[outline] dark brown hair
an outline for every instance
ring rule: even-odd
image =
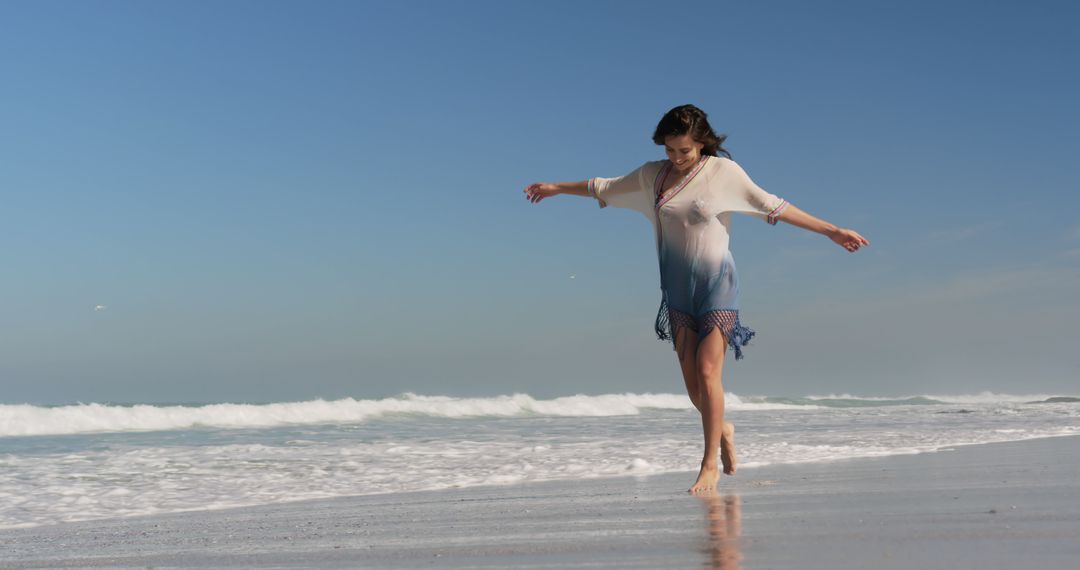
[[[693,105],[688,104],[673,108],[664,115],[657,126],[652,139],[657,145],[664,145],[667,137],[689,134],[694,141],[704,145],[701,151],[702,155],[731,157],[730,153],[721,146],[727,138],[726,134],[717,135],[708,122],[706,113]]]

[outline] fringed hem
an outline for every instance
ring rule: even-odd
[[[748,346],[752,338],[756,335],[755,331],[742,325],[736,320],[734,324],[727,328],[712,326],[707,326],[699,336],[699,341],[704,338],[713,330],[717,328],[721,328],[727,343],[733,350],[737,361],[743,358],[742,347]]]
[[[691,315],[667,307],[666,300],[661,303],[654,326],[655,331],[659,340],[672,342],[674,348],[674,331],[679,328],[688,328],[698,334],[698,343],[717,327],[721,330],[727,343],[733,350],[736,361],[743,358],[742,348],[749,345],[756,332],[740,323],[737,310],[717,310],[706,313],[700,322]]]
[[[655,332],[659,340],[672,342],[674,345],[674,340],[668,307],[667,308],[666,300],[662,300],[657,315],[654,326]]]

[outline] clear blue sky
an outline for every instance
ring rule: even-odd
[[[5,2],[0,11],[0,403],[273,401],[418,393],[460,395],[680,392],[674,353],[650,333],[659,295],[651,231],[638,215],[565,196],[530,207],[520,193],[526,183],[619,175],[663,154],[649,139],[658,118],[672,106],[691,102],[706,110],[738,162],[765,188],[830,221],[858,229],[873,245],[854,255],[798,229],[740,219],[732,244],[743,286],[743,320],[760,333],[745,360],[727,365],[725,387],[734,393],[789,395],[838,392],[891,395],[982,391],[1076,393],[1080,376],[1076,324],[1080,316],[1080,138],[1080,37],[1074,32],[1080,11],[1073,2],[522,2]]]

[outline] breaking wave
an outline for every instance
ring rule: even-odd
[[[447,418],[545,416],[595,417],[639,414],[648,409],[692,410],[688,397],[682,394],[633,393],[567,396],[540,400],[524,393],[476,398],[406,394],[380,399],[343,399],[261,404],[225,403],[201,405],[124,405],[93,403],[58,406],[0,405],[0,437],[192,429],[202,427],[225,428],[260,428],[280,426],[359,423],[389,416],[414,416]],[[974,404],[1021,404],[1049,401],[1056,397],[1044,395],[1019,396],[984,393],[970,396],[919,396],[900,398],[871,398],[848,395],[811,396],[796,398],[727,395],[726,409],[738,411],[788,410],[909,405]]]

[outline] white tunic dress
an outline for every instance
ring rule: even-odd
[[[594,178],[589,181],[589,192],[601,205],[638,210],[654,225],[661,279],[662,299],[655,330],[661,339],[671,339],[681,326],[697,332],[699,341],[719,327],[738,359],[742,357],[742,349],[756,333],[740,323],[738,317],[739,286],[733,258],[729,250],[730,218],[732,213],[750,214],[774,224],[787,203],[757,186],[739,165],[727,158],[704,156],[685,178],[662,195],[660,191],[672,170],[672,162],[665,160],[646,163],[631,173],[618,178]]]

